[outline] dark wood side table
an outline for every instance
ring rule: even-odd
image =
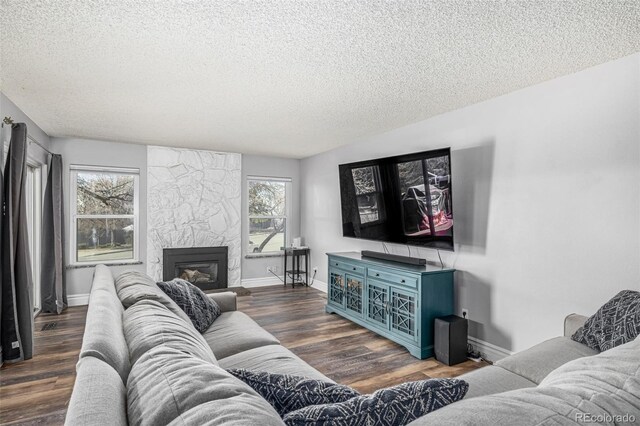
[[[296,284],[302,284],[308,286],[309,280],[309,273],[310,251],[309,247],[284,247],[284,283],[285,287],[289,281],[294,288]],[[304,265],[301,263],[304,258]]]

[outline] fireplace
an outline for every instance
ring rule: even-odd
[[[227,288],[228,284],[227,278],[228,266],[228,247],[200,247],[196,248],[167,248],[163,249],[163,279],[166,281],[176,278],[181,278],[192,283],[203,290]]]

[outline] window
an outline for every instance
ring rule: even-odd
[[[273,178],[249,177],[247,182],[248,188],[248,202],[249,240],[247,246],[247,253],[251,254],[280,252],[282,247],[288,244],[289,237],[287,229],[287,225],[289,218],[289,203],[291,188],[291,178]]]
[[[138,189],[139,169],[103,168],[72,166],[71,171],[71,244],[71,258],[74,263],[105,263],[138,262]]]
[[[42,220],[42,167],[34,164],[28,163],[27,167],[26,182],[25,188],[26,192],[27,225],[27,229],[29,244],[29,250],[31,261],[33,288],[33,297],[34,311],[39,311],[41,299],[40,294],[41,240]]]

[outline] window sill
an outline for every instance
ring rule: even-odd
[[[120,262],[114,261],[116,262],[106,262],[84,263],[72,264],[66,265],[66,269],[70,270],[71,269],[75,269],[92,268],[99,264],[103,264],[107,266],[122,266],[137,265],[141,265],[144,263],[141,261],[126,261]]]
[[[244,255],[245,259],[265,258],[278,257],[282,257],[284,256],[283,252],[272,252],[268,253],[262,253],[248,254]]]

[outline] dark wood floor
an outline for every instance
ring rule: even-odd
[[[274,286],[251,289],[252,295],[238,298],[239,309],[247,313],[291,350],[321,372],[338,382],[352,386],[361,392],[371,392],[377,389],[407,381],[435,377],[453,377],[485,365],[469,361],[450,368],[432,359],[416,360],[402,347],[336,315],[324,313],[325,294],[311,288]],[[66,410],[75,377],[75,367],[80,349],[87,307],[73,307],[61,315],[41,315],[36,319],[35,354],[33,359],[22,363],[4,366],[0,371],[0,424],[63,424]],[[53,329],[41,331],[42,327],[51,322],[57,323]]]

